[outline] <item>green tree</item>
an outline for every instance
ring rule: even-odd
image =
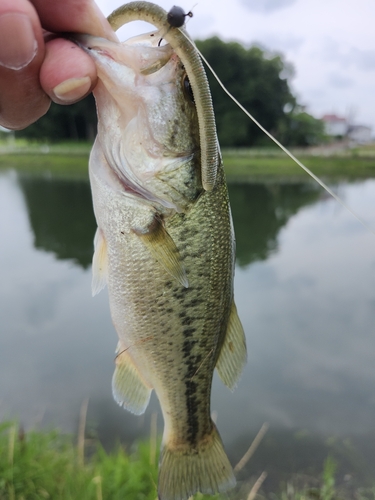
[[[279,131],[279,139],[282,143],[294,146],[310,146],[322,143],[328,139],[324,129],[324,124],[322,120],[315,118],[306,112],[297,108],[290,113],[286,115],[286,119],[280,124]]]
[[[91,94],[76,104],[65,106],[52,103],[48,112],[35,123],[23,130],[16,132],[17,137],[25,137],[33,139],[59,141],[64,140],[94,140],[96,133],[97,120],[96,116],[95,101]]]
[[[287,121],[285,108],[295,109],[296,100],[291,91],[287,79],[293,75],[293,68],[283,60],[282,55],[268,52],[256,46],[247,49],[235,42],[226,43],[216,37],[197,42],[198,47],[214,69],[226,87],[257,120],[268,130],[276,135],[282,124]],[[217,82],[208,70],[208,77],[210,82],[217,123],[218,135],[222,146],[248,146],[256,144],[263,140],[263,133],[224,93]]]

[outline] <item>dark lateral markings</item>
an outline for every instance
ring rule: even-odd
[[[189,317],[184,317],[182,320],[181,324],[184,326],[190,325],[194,322],[195,318]]]
[[[187,434],[187,439],[191,445],[196,444],[199,427],[198,408],[199,402],[197,396],[198,385],[193,379],[195,373],[197,368],[196,357],[191,355],[191,351],[193,342],[185,340],[183,348],[184,357],[186,357],[187,369],[185,384],[185,392],[187,411],[187,423],[188,427]]]
[[[197,438],[199,431],[199,419],[198,410],[199,406],[198,389],[198,385],[194,378],[199,368],[199,366],[202,360],[202,356],[200,353],[195,355],[191,352],[199,341],[191,338],[196,330],[196,328],[184,328],[183,333],[185,339],[183,344],[182,351],[185,363],[187,367],[185,378],[185,392],[187,412],[187,423],[188,427],[187,432],[187,439],[191,445],[195,445],[197,442]]]
[[[183,334],[185,338],[187,338],[191,337],[196,330],[196,328],[186,328],[183,330]],[[194,346],[192,345],[198,341],[188,341],[191,347]],[[184,343],[184,345],[186,341],[187,342],[186,340]]]

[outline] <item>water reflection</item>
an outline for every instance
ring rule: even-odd
[[[245,266],[257,260],[265,260],[277,247],[277,238],[280,230],[295,213],[303,206],[316,202],[320,195],[318,187],[312,183],[298,183],[294,184],[233,184],[229,186],[229,191],[233,217],[235,221],[236,249],[237,265]]]
[[[375,247],[373,235],[361,227],[355,219],[333,201],[321,198],[321,192],[311,183],[290,185],[235,185],[230,188],[236,234],[239,266],[236,271],[235,290],[238,309],[247,335],[249,361],[237,390],[232,394],[215,378],[213,392],[213,408],[218,414],[218,425],[232,460],[238,460],[264,421],[270,422],[271,430],[246,472],[269,471],[269,485],[287,472],[318,470],[328,452],[340,457],[343,475],[351,473],[360,481],[370,477],[375,465],[375,372],[373,365],[375,346]],[[95,227],[88,184],[41,178],[21,178],[8,173],[0,175],[0,225],[2,233],[0,255],[0,418],[17,415],[26,426],[40,422],[44,425],[57,425],[66,430],[74,430],[82,401],[89,396],[88,427],[109,445],[119,437],[129,440],[149,432],[150,413],[159,409],[154,397],[145,416],[135,417],[117,407],[110,393],[116,335],[111,324],[106,292],[92,299],[90,293],[92,240]],[[375,180],[354,184],[341,184],[340,195],[374,227]]]
[[[87,181],[73,180],[61,180],[57,181],[50,178],[21,177],[19,183],[24,195],[31,227],[34,234],[34,248],[53,252],[58,259],[72,259],[78,264],[85,268],[91,265],[93,249],[93,239],[96,227],[95,219],[93,214],[90,188]]]
[[[92,209],[90,188],[88,182],[80,180],[57,180],[30,176],[32,177],[21,177],[19,181],[27,206],[27,211],[34,236],[34,248],[53,252],[58,259],[71,259],[86,269],[91,263],[93,248],[93,237],[96,225]],[[235,223],[237,262],[240,266],[245,266],[257,260],[265,260],[277,247],[277,238],[280,230],[301,207],[316,202],[320,195],[318,187],[312,183],[298,183],[294,184],[233,184],[229,187],[232,210]]]

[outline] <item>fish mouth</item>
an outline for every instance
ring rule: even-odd
[[[95,54],[99,54],[114,60],[113,54],[111,54],[111,47],[113,53],[113,49],[116,44],[105,38],[95,36],[87,34],[69,34],[68,39],[74,43],[91,56],[95,58]]]
[[[174,52],[170,45],[156,46],[160,37],[152,36],[155,32],[151,32],[149,38],[144,34],[145,44],[139,42],[140,37],[128,40],[124,43],[114,42],[103,38],[85,34],[73,34],[68,38],[88,54],[94,61],[98,69],[98,78],[107,86],[110,95],[114,86],[126,84],[123,78],[133,80],[136,75],[148,76],[164,67],[173,57]],[[155,204],[181,213],[183,209],[173,201],[165,197],[152,192],[147,186],[143,186],[141,181],[131,166],[131,161],[126,160],[127,156],[120,144],[116,147],[113,143],[110,147],[103,144],[102,149],[110,168],[121,184],[125,195],[132,197],[136,197],[146,203]],[[97,100],[99,90],[95,89],[94,94]],[[121,73],[122,81],[118,78]],[[127,167],[123,166],[128,163]]]
[[[91,56],[96,61],[101,57],[120,63],[138,72],[143,75],[149,75],[156,72],[168,63],[174,52],[171,46],[168,44],[160,46],[157,43],[160,37],[155,36],[158,32],[154,31],[149,33],[149,43],[140,43],[136,41],[140,38],[136,37],[130,39],[125,42],[114,42],[107,39],[87,34],[69,34],[67,38],[74,43]],[[122,46],[127,45],[128,53],[120,52],[118,48],[119,44]]]

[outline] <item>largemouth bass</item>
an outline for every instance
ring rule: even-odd
[[[164,419],[164,430],[160,462],[158,492],[160,500],[183,500],[198,491],[210,494],[225,491],[235,485],[235,478],[210,412],[210,397],[213,374],[215,367],[224,383],[231,388],[235,386],[246,359],[245,337],[233,300],[234,240],[229,202],[220,154],[209,155],[202,145],[205,140],[214,152],[218,150],[215,130],[202,139],[204,128],[199,118],[200,94],[191,87],[180,42],[174,42],[176,28],[169,28],[120,43],[84,35],[75,39],[89,52],[97,65],[99,82],[94,92],[98,115],[98,134],[91,154],[89,167],[95,215],[98,224],[93,261],[93,294],[98,293],[107,283],[112,320],[119,337],[112,393],[119,404],[135,414],[144,413],[153,389],[157,393]],[[158,16],[150,18],[158,29],[168,16],[163,10],[144,2],[133,2],[119,12],[129,20],[147,17],[151,5]],[[159,47],[161,37],[171,42]]]

